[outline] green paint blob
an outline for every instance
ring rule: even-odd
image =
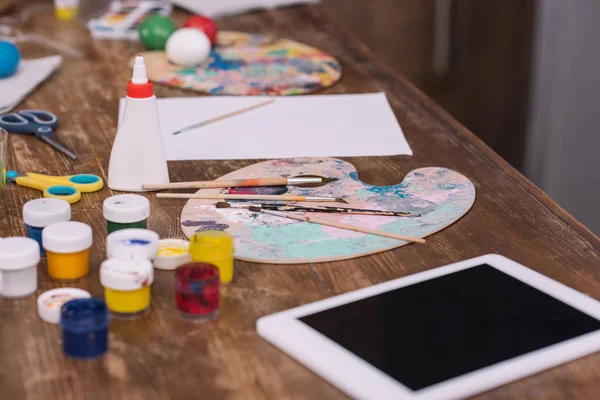
[[[395,244],[396,240],[371,235],[363,237],[347,238],[340,238],[332,245],[331,238],[323,229],[322,225],[307,223],[300,223],[280,226],[266,226],[254,227],[251,231],[252,239],[257,245],[249,252],[243,255],[252,258],[275,259],[280,257],[293,259],[316,258],[339,256],[361,252],[374,251],[382,246],[382,242],[390,242],[383,244],[391,246]]]

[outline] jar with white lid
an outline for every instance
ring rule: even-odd
[[[76,298],[91,298],[90,293],[82,289],[66,287],[62,287],[49,290],[42,293],[37,299],[38,313],[41,319],[46,322],[53,324],[59,324],[60,320],[61,310],[62,305]]]
[[[146,197],[134,194],[121,194],[107,198],[103,204],[103,215],[107,222],[107,230],[109,234],[122,229],[147,229],[147,220],[150,215],[150,202]]]
[[[89,250],[93,243],[92,230],[90,226],[81,222],[72,221],[53,224],[45,228],[42,233],[42,241],[47,254],[48,273],[52,278],[60,280],[72,280],[80,278],[88,274],[89,270],[90,259]]]
[[[64,200],[56,198],[40,198],[29,201],[23,205],[23,221],[25,225],[27,236],[37,241],[40,247],[42,257],[46,256],[42,243],[42,231],[45,227],[55,223],[69,221],[71,218],[71,208],[69,203]]]
[[[34,239],[22,237],[8,237],[0,241],[0,268],[4,283],[2,290],[2,296],[6,298],[19,298],[27,296],[33,293],[37,290],[37,266],[40,260],[40,249],[38,244]]]
[[[123,260],[152,260],[156,255],[158,248],[159,235],[152,231],[145,229],[124,229],[113,232],[107,236],[106,243],[107,259],[115,258]]]
[[[109,259],[102,263],[100,270],[100,281],[105,290],[105,300],[108,307],[112,314],[118,317],[127,318],[135,318],[146,314],[149,310],[151,299],[151,287],[154,277],[152,263],[148,260],[131,260]]]

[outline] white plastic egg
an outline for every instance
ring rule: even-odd
[[[209,39],[205,33],[198,29],[192,28],[181,28],[173,33],[169,38],[166,44],[166,53],[168,60],[175,64],[187,67],[192,67],[201,63],[207,59],[210,53],[211,48],[211,44]]]

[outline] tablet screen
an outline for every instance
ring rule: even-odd
[[[600,321],[488,265],[481,265],[370,297],[300,318],[306,324],[395,379],[413,391],[425,388],[452,378],[600,329]]]

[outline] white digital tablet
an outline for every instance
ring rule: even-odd
[[[499,255],[486,255],[476,258],[398,279],[261,318],[257,323],[257,333],[351,396],[360,399],[453,399],[472,395],[600,350],[600,303],[526,267]]]

